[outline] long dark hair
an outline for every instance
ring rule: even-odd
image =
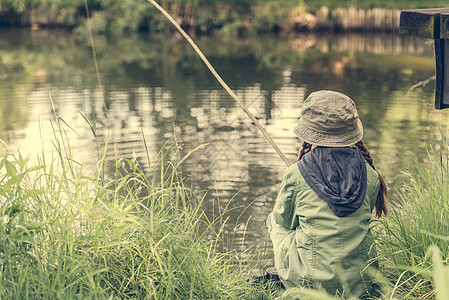
[[[368,163],[378,174],[380,181],[380,187],[375,205],[375,214],[378,219],[383,215],[387,215],[388,213],[387,200],[388,196],[387,187],[385,182],[382,176],[375,168],[372,157],[371,157],[369,152],[364,144],[362,140],[361,140],[355,144],[356,147],[360,152],[364,158]],[[302,146],[299,153],[298,161],[302,159],[302,157],[312,149],[312,144],[306,143],[308,142],[303,142]]]

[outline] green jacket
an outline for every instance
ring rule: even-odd
[[[330,294],[341,293],[359,296],[370,289],[371,283],[369,277],[364,270],[367,265],[377,266],[374,260],[376,253],[369,227],[380,184],[378,173],[367,164],[367,188],[364,201],[360,208],[348,216],[338,217],[332,212],[327,203],[323,200],[311,189],[302,176],[296,163],[285,170],[283,181],[273,211],[271,219],[271,237],[274,248],[275,265],[284,285],[288,288],[300,285],[324,288]]]

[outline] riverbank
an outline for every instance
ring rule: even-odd
[[[0,157],[0,299],[118,299],[269,299],[274,292],[274,285],[251,282],[249,272],[256,265],[250,260],[240,261],[235,253],[226,248],[227,237],[223,232],[225,217],[220,214],[215,219],[204,214],[202,196],[187,184],[188,179],[180,172],[182,163],[193,151],[182,157],[178,157],[180,146],[176,140],[165,146],[157,157],[147,157],[150,170],[144,171],[136,158],[120,158],[117,144],[109,146],[106,141],[105,151],[110,147],[115,149],[118,159],[111,161],[105,160],[101,149],[96,149],[99,160],[96,169],[90,170],[78,162],[65,136],[73,130],[58,118],[53,124],[55,130],[52,138],[56,159],[46,156],[40,157],[37,163],[30,163],[29,159],[17,154],[10,153]],[[114,172],[109,175],[104,171],[110,167]],[[95,128],[91,126],[94,136]]]
[[[77,161],[64,136],[73,129],[57,119],[54,123],[54,144],[57,159],[42,158],[38,164],[30,164],[29,159],[12,153],[1,157],[0,162],[0,241],[0,297],[7,299],[72,299],[76,298],[183,299],[274,299],[284,293],[271,282],[254,283],[248,280],[250,272],[256,265],[252,259],[239,260],[235,252],[226,250],[226,236],[223,231],[226,211],[221,211],[213,220],[202,211],[202,196],[187,181],[181,170],[182,163],[208,146],[198,146],[183,157],[179,157],[180,144],[177,140],[167,144],[157,157],[148,158],[149,171],[141,170],[139,161],[134,158],[120,158],[118,145],[103,148],[114,148],[117,155],[115,161],[99,160],[96,170],[89,170]],[[442,263],[448,258],[448,241],[449,229],[447,224],[449,173],[447,141],[443,136],[439,156],[429,165],[418,164],[403,189],[401,206],[393,206],[391,216],[383,219],[375,227],[381,270],[379,281],[382,292],[376,299],[432,299],[437,292],[437,299],[446,299],[448,292],[445,287],[449,278],[448,267]],[[336,299],[330,295],[306,289],[289,290],[289,295],[309,299]],[[115,169],[114,177],[107,177],[103,168]],[[100,150],[97,155],[104,158]]]
[[[214,31],[240,36],[270,32],[285,33],[297,32],[336,31],[346,32],[351,31],[397,32],[399,28],[399,18],[401,9],[427,6],[410,1],[406,3],[393,5],[386,3],[379,3],[375,6],[366,1],[359,1],[348,3],[344,1],[338,1],[329,3],[325,1],[303,2],[284,1],[278,2],[259,2],[243,1],[238,4],[234,3],[212,2],[199,2],[194,4],[190,1],[182,2],[168,1],[162,4],[184,28],[195,34],[209,34]],[[172,28],[155,9],[147,2],[137,4],[132,1],[125,1],[125,3],[90,3],[93,29],[98,32],[119,33],[134,31],[149,31],[154,32],[167,30]],[[19,5],[3,4],[0,0],[0,26],[9,26],[29,27],[36,30],[45,27],[55,27],[82,28],[86,20],[86,13],[83,4],[65,4],[55,3],[51,5],[37,4]]]

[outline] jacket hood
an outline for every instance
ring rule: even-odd
[[[316,147],[304,156],[297,164],[301,174],[306,182],[319,197],[328,203],[329,206],[336,216],[341,217],[347,216],[357,210],[361,205],[365,197],[367,182],[367,174],[365,161],[362,155],[357,149],[350,147]]]

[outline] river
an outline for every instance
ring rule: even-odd
[[[91,165],[101,149],[84,117],[94,125],[99,140],[103,141],[109,132],[111,146],[106,156],[111,168],[116,158],[136,158],[144,168],[148,168],[142,132],[146,138],[150,159],[156,159],[160,149],[175,136],[182,143],[181,156],[200,145],[209,144],[197,151],[183,163],[183,171],[191,176],[192,184],[205,198],[205,209],[210,213],[219,206],[227,210],[228,224],[225,229],[232,239],[231,246],[240,252],[251,247],[266,247],[265,220],[273,205],[285,165],[245,114],[223,90],[188,45],[177,35],[133,35],[117,38],[95,37],[99,69],[106,101],[104,102],[99,89],[90,46],[86,39],[61,30],[45,30],[3,29],[0,33],[0,136],[12,150],[34,158],[43,151],[52,152],[50,119],[54,119],[50,94],[58,115],[75,130],[68,133],[77,160]],[[332,89],[348,94],[356,103],[365,131],[364,140],[374,159],[375,165],[384,176],[392,192],[392,201],[398,200],[394,190],[399,188],[406,177],[403,173],[414,159],[426,163],[428,147],[436,148],[441,138],[438,125],[445,131],[449,123],[448,112],[434,110],[435,65],[432,40],[400,36],[396,34],[300,34],[289,36],[263,36],[241,39],[224,39],[219,36],[195,38],[216,69],[268,131],[292,164],[296,159],[300,144],[293,132],[302,102],[310,92],[321,89]],[[6,146],[0,143],[0,153],[6,153]],[[118,150],[116,154],[112,146],[115,142]]]

